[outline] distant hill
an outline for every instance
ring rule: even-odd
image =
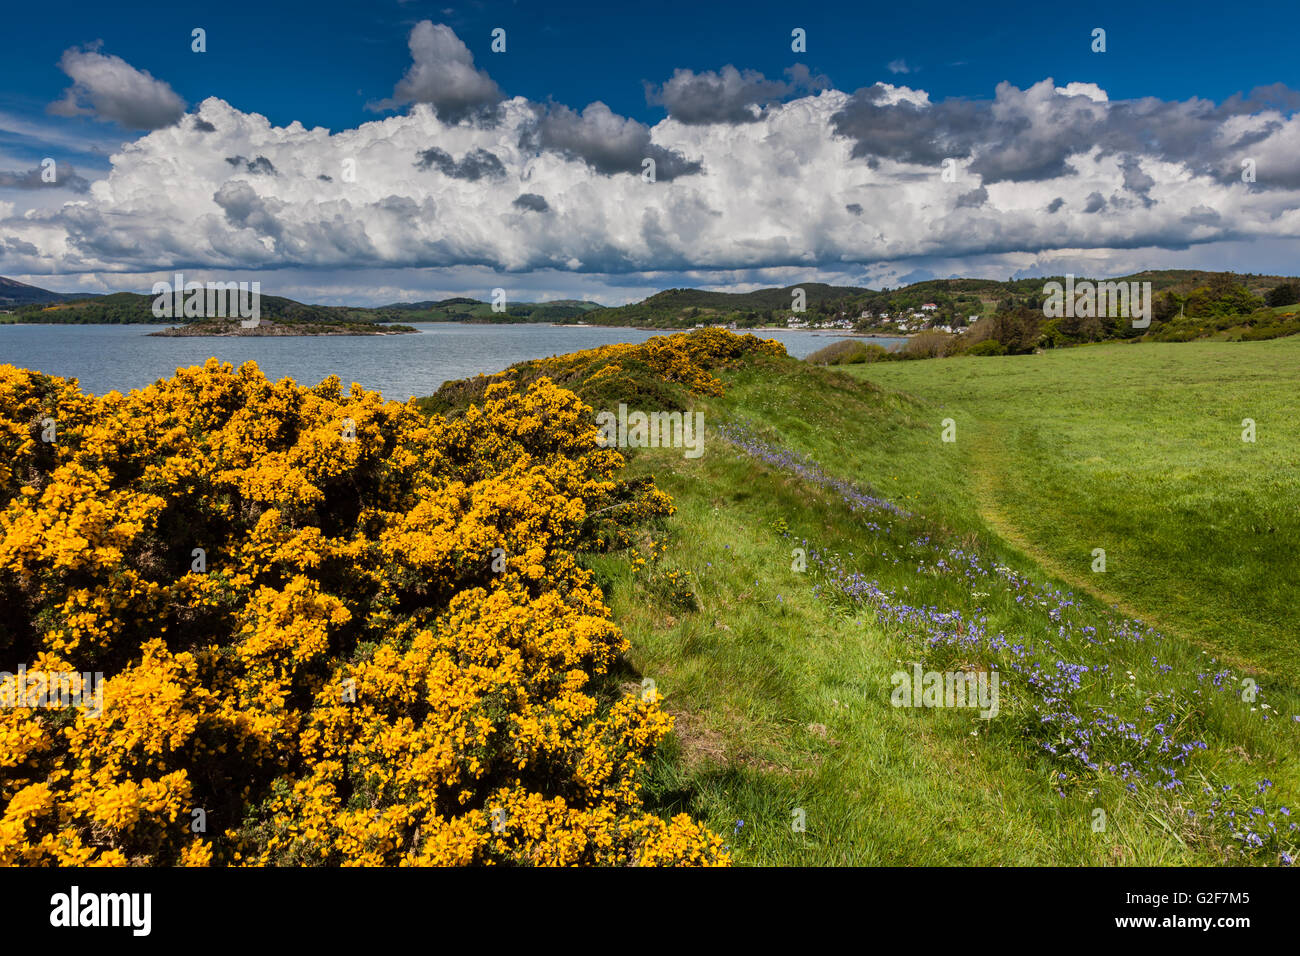
[[[508,302],[505,312],[494,312],[490,303],[466,297],[393,304],[377,307],[308,305],[285,297],[262,294],[260,298],[261,317],[282,325],[313,324],[442,322],[447,321],[503,323],[571,323],[583,321],[588,314],[605,308],[597,303],[570,299],[541,302]],[[80,294],[66,296],[0,277],[0,304],[14,314],[1,317],[8,322],[66,324],[156,324],[187,325],[199,320],[191,318],[159,319],[152,314],[155,295],[127,292],[100,295]]]
[[[261,294],[260,303],[261,317],[283,324],[324,323],[334,325],[342,323],[378,323],[458,321],[504,323],[570,323],[582,321],[587,314],[605,308],[598,303],[569,299],[544,302],[508,302],[505,312],[494,312],[490,303],[466,297],[393,304],[377,307],[309,305],[284,297]],[[152,314],[153,294],[123,292],[100,295],[80,293],[66,296],[0,277],[0,308],[14,312],[2,318],[10,322],[66,324],[136,324],[159,323],[183,325],[198,321],[192,318],[160,319]]]
[[[507,302],[505,312],[494,312],[490,303],[471,298],[456,297],[443,300],[399,303],[378,307],[373,312],[389,317],[390,321],[421,322],[563,323],[585,321],[586,314],[605,308],[597,303],[570,299],[542,302]]]
[[[440,300],[427,300],[413,303],[403,302],[377,307],[381,311],[391,310],[404,311],[422,311],[451,308],[457,306],[474,306],[483,304],[480,300],[463,297],[457,297]]]
[[[69,294],[54,292],[0,276],[0,308],[9,309],[24,305],[59,302],[86,297],[86,293],[73,293]]]
[[[915,332],[924,325],[959,329],[1000,311],[1041,307],[1045,282],[1066,280],[1064,275],[1005,280],[955,278],[927,280],[896,288],[872,289],[810,282],[746,293],[713,292],[695,289],[673,289],[658,293],[638,303],[603,309],[584,320],[593,324],[683,329],[699,325],[732,324],[741,329],[765,326],[784,326],[793,318],[814,325],[848,320],[858,331]],[[1115,277],[1114,281],[1151,281],[1153,293],[1176,312],[1184,300],[1197,301],[1196,290],[1233,286],[1262,301],[1279,287],[1300,284],[1300,280],[1283,276],[1185,270],[1156,270]],[[805,290],[805,312],[792,311],[794,289]],[[924,313],[923,324],[910,317]],[[1077,276],[1075,280],[1108,278]]]
[[[718,292],[694,289],[671,289],[653,295],[639,303],[604,309],[587,320],[602,325],[646,325],[654,327],[690,327],[694,325],[736,322],[738,326],[747,327],[774,323],[785,324],[785,315],[790,313],[795,289],[803,289],[806,309],[818,312],[834,304],[847,302],[870,292],[870,289],[809,282],[778,288],[769,288],[743,293]]]
[[[569,299],[544,302],[509,301],[505,312],[494,312],[489,302],[463,296],[369,307],[307,305],[281,296],[261,296],[262,316],[280,323],[401,323],[432,322],[585,324],[683,330],[702,325],[732,324],[741,329],[787,325],[792,318],[809,325],[890,334],[937,330],[948,335],[1009,312],[1042,310],[1044,283],[1064,280],[1064,275],[1005,280],[957,278],[927,280],[896,288],[875,289],[810,282],[746,292],[722,292],[685,288],[671,288],[629,305],[607,307],[588,301]],[[1231,326],[1234,316],[1287,307],[1300,297],[1300,278],[1194,270],[1152,270],[1117,278],[1113,281],[1151,282],[1156,305],[1151,337],[1221,335],[1264,334],[1263,318]],[[152,296],[134,293],[67,296],[0,278],[0,303],[14,301],[0,321],[72,323],[154,323]],[[1065,343],[1134,336],[1137,330],[1068,322],[1045,331]],[[797,314],[793,309],[795,290],[803,290],[805,309]],[[1077,276],[1075,280],[1110,278]],[[1188,319],[1214,319],[1212,324]]]
[[[151,294],[119,292],[103,295],[86,295],[75,298],[62,297],[56,300],[40,300],[15,307],[12,315],[4,317],[13,322],[64,324],[160,324],[185,325],[199,320],[180,318],[171,319],[154,317],[152,307],[156,297]],[[288,298],[262,294],[260,298],[260,316],[283,325],[302,324],[326,324],[331,325],[384,322],[390,319],[366,308],[307,305]]]

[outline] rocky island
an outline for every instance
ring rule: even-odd
[[[227,319],[203,320],[150,333],[148,335],[161,337],[236,336],[293,336],[316,335],[385,335],[415,333],[419,330],[409,326],[368,322],[337,322],[299,321],[279,322],[267,319],[256,320],[255,324],[249,320]]]

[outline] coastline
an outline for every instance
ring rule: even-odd
[[[846,330],[818,329],[793,329],[782,326],[726,329],[738,335],[766,332],[795,332],[846,338],[871,338],[906,339],[917,333],[861,332]],[[592,328],[630,331],[653,332],[659,334],[668,334],[683,332],[703,331],[703,329],[647,326],[622,326],[587,323],[547,323],[551,328]],[[497,323],[495,324],[526,325],[537,323]]]
[[[145,334],[152,337],[196,337],[219,338],[274,337],[362,336],[383,336],[409,334],[416,334],[420,330],[404,326],[387,328],[357,329],[348,329],[332,326],[314,329],[273,325],[261,325],[253,328],[195,328],[183,326],[167,328]]]
[[[337,326],[316,329],[269,325],[270,320],[263,320],[264,324],[255,329],[236,328],[231,330],[212,331],[185,326],[166,325],[162,323],[62,322],[28,322],[0,321],[0,326],[54,326],[85,325],[89,326],[134,325],[157,330],[145,334],[158,337],[199,337],[232,338],[236,337],[349,336],[393,335],[419,333],[421,329],[405,326],[395,327],[385,324],[359,329],[341,329]],[[638,325],[607,325],[591,323],[477,322],[440,322],[418,324],[447,325],[483,325],[588,329],[604,329],[614,331],[643,332],[666,335],[682,332],[700,331],[693,328],[662,327]],[[733,329],[734,334],[801,333],[840,338],[879,338],[905,341],[917,333],[887,332],[863,332],[827,329],[792,329],[783,325]]]
[[[739,329],[733,330],[738,334],[745,332],[797,332],[848,338],[876,338],[905,339],[917,333],[859,332],[848,330],[816,329],[793,329],[786,327],[762,327],[751,329]]]

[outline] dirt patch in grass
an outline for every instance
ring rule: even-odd
[[[702,766],[725,764],[727,757],[727,742],[725,737],[708,726],[704,719],[692,712],[665,705],[665,709],[674,719],[674,731],[681,747],[682,758],[688,768],[695,769]]]

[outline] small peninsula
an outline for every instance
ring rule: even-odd
[[[194,322],[149,333],[150,336],[170,337],[299,336],[336,335],[387,335],[417,333],[417,329],[404,325],[363,322],[338,322],[302,321],[280,322],[263,318],[254,326],[246,326],[239,319],[214,319]]]

